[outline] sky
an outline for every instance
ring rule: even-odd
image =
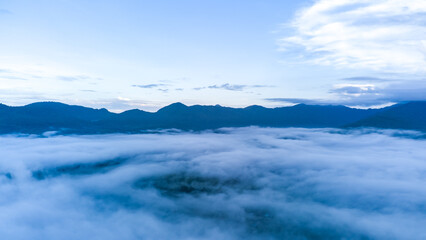
[[[301,103],[316,104],[341,104],[358,107],[381,106],[403,101],[426,100],[426,0],[399,1],[395,0],[325,0],[311,1],[269,0],[237,0],[233,1],[217,0],[147,1],[125,0],[120,1],[48,0],[0,0],[0,103],[17,106],[40,101],[57,101],[99,108],[103,107],[116,112],[137,108],[152,111],[174,102],[181,102],[188,105],[198,104],[243,107],[255,104],[272,107]]]

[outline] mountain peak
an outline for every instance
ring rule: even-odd
[[[265,107],[258,105],[252,105],[245,107],[245,109],[265,109]]]
[[[58,107],[71,106],[69,105],[64,103],[51,101],[44,101],[42,102],[37,102],[31,103],[27,105],[23,106],[26,107]]]
[[[173,103],[162,108],[162,109],[167,108],[172,108],[183,107],[187,107],[186,105],[180,102],[177,102]]]
[[[184,110],[185,110],[189,107],[184,104],[180,102],[175,102],[177,103],[173,103],[158,110],[159,114],[161,112],[176,112]]]

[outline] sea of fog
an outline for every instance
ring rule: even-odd
[[[103,239],[151,239],[155,240],[184,239],[388,239],[426,239],[426,139],[420,132],[384,130],[357,130],[278,128],[237,128],[197,133],[171,131],[134,135],[51,136],[45,137],[14,135],[0,136],[0,239]]]

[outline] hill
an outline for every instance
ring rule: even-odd
[[[422,101],[416,102],[410,102],[403,104],[398,104],[390,107],[383,111],[371,116],[366,118],[347,125],[349,127],[371,127],[382,128],[403,129],[426,130],[426,102]]]
[[[154,113],[135,109],[119,113],[112,113],[105,109],[97,109],[54,102],[37,102],[25,106],[15,107],[0,104],[0,133],[33,133],[37,134],[49,131],[59,131],[63,133],[93,134],[98,133],[134,133],[152,129],[166,129],[173,128],[185,130],[195,130],[214,129],[224,127],[260,126],[265,127],[357,127],[393,128],[426,130],[426,102],[412,102],[393,106],[381,109],[356,109],[343,106],[321,105],[309,105],[301,104],[289,107],[269,108],[255,105],[244,108],[234,108],[219,106],[203,106],[199,105],[187,106],[181,103],[174,103],[162,108]]]

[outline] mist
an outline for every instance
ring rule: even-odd
[[[4,239],[426,239],[426,142],[422,132],[366,129],[362,130],[275,128],[253,128],[231,128],[202,132],[188,132],[170,131],[133,135],[56,136],[48,134],[44,137],[29,135],[4,135],[0,137],[0,235]]]

